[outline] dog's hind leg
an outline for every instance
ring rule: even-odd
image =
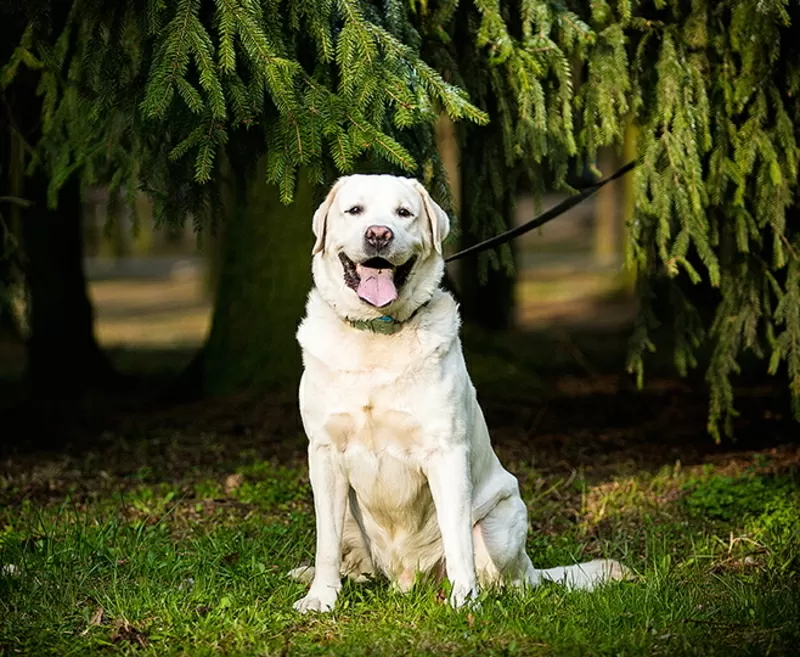
[[[511,496],[500,501],[475,527],[476,536],[480,531],[480,540],[475,542],[476,568],[481,585],[495,583],[500,577],[504,583],[520,586],[536,586],[543,581],[550,581],[562,584],[571,589],[591,590],[597,585],[610,581],[625,579],[630,576],[630,571],[617,561],[602,559],[566,566],[540,570],[535,568],[525,550],[525,542],[527,534],[527,509],[519,496]]]
[[[359,525],[348,508],[343,529],[343,551],[341,575],[359,583],[366,581],[375,574],[374,565]],[[301,566],[290,570],[287,574],[290,578],[303,583],[310,584],[313,579],[315,572],[314,566]]]
[[[343,540],[343,553],[342,574],[357,582],[365,582],[375,574],[375,567],[362,531],[352,512],[349,511],[345,520]]]
[[[525,552],[525,541],[527,533],[527,509],[519,496],[510,496],[503,499],[484,517],[473,528],[476,573],[481,586],[488,587],[505,583],[518,585],[522,585],[528,582],[528,573],[526,561],[530,563]]]

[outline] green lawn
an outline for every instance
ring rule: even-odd
[[[305,587],[286,579],[284,571],[312,557],[313,519],[300,435],[281,440],[280,459],[262,460],[259,449],[247,449],[247,430],[225,447],[220,434],[190,430],[153,432],[145,437],[106,436],[106,447],[77,456],[9,462],[0,483],[0,627],[0,654],[304,655],[386,655],[787,654],[800,647],[800,585],[798,555],[800,544],[800,486],[794,477],[797,449],[717,455],[689,467],[640,468],[628,459],[570,471],[533,464],[547,454],[518,444],[500,448],[501,455],[520,477],[532,527],[529,549],[537,566],[552,566],[601,554],[623,560],[638,578],[591,593],[568,593],[551,584],[525,594],[485,592],[479,609],[456,613],[441,602],[443,593],[431,584],[405,596],[391,592],[382,580],[363,586],[346,584],[334,615],[301,617],[290,609]]]

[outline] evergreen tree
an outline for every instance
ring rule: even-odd
[[[287,280],[296,274],[264,242],[303,243],[315,191],[337,173],[372,167],[416,174],[448,205],[446,180],[435,149],[433,123],[442,111],[461,121],[464,231],[472,241],[495,233],[508,223],[518,182],[565,188],[569,162],[592,163],[600,146],[621,146],[628,126],[634,126],[642,163],[635,173],[635,212],[629,228],[628,264],[637,269],[644,306],[631,343],[630,367],[640,378],[658,312],[651,300],[654,284],[666,277],[672,309],[676,364],[682,373],[696,364],[698,346],[711,346],[709,431],[719,438],[718,424],[733,418],[732,376],[745,349],[769,359],[769,371],[786,370],[800,417],[800,249],[796,225],[800,66],[790,27],[798,21],[798,5],[784,0],[605,0],[553,2],[544,0],[181,0],[170,4],[159,0],[73,0],[67,24],[53,24],[46,0],[27,3],[31,23],[3,75],[9,81],[21,64],[41,71],[43,135],[37,152],[51,177],[51,196],[76,172],[86,185],[101,180],[132,195],[138,185],[154,197],[158,218],[177,222],[189,213],[206,226],[225,215],[238,252],[223,257],[220,291],[206,357],[220,369],[207,377],[233,389],[272,371],[278,380],[292,368],[292,324],[284,314],[303,294]],[[484,255],[479,268],[513,267],[511,250]],[[689,281],[715,291],[708,308],[695,309]],[[271,215],[260,222],[251,202],[260,193]],[[252,368],[231,364],[233,355],[254,355]],[[263,282],[248,291],[242,278],[262,272]],[[259,352],[267,331],[276,335],[285,333]]]
[[[82,210],[78,178],[72,176],[56,191],[59,203],[48,203],[50,182],[45,169],[39,168],[25,177],[26,154],[30,155],[43,135],[40,118],[43,103],[36,92],[40,77],[35,69],[26,67],[15,75],[13,86],[3,79],[0,124],[0,194],[3,198],[0,232],[0,329],[14,338],[22,338],[21,324],[26,330],[27,362],[26,381],[32,397],[39,402],[78,398],[90,387],[107,387],[117,381],[116,374],[95,339],[92,308],[88,297],[83,269],[81,219]],[[18,5],[0,8],[0,49],[3,59],[8,59],[26,23]],[[13,302],[19,295],[20,281],[24,276],[25,318],[18,317]]]
[[[351,0],[317,3],[198,2],[77,2],[64,23],[52,21],[48,3],[30,4],[30,26],[3,74],[7,84],[23,65],[41,71],[43,137],[37,148],[38,163],[51,174],[51,202],[64,182],[77,173],[83,185],[108,181],[112,195],[119,191],[131,198],[138,185],[154,198],[157,221],[180,222],[190,213],[200,225],[213,226],[221,216],[227,217],[226,242],[212,329],[202,362],[204,389],[214,393],[287,380],[299,373],[299,353],[293,336],[308,286],[309,214],[315,192],[330,181],[335,172],[387,163],[396,171],[414,171],[421,164],[429,185],[438,172],[440,196],[446,189],[434,148],[431,120],[443,108],[452,116],[486,120],[457,89],[424,64],[397,32],[408,27],[384,23],[377,6]],[[306,197],[293,204],[299,170],[311,184],[300,187]]]
[[[732,381],[745,351],[767,360],[769,373],[787,373],[796,417],[800,420],[800,237],[797,202],[800,117],[800,50],[790,28],[800,22],[799,4],[783,0],[663,1],[633,5],[634,14],[614,16],[606,3],[591,3],[595,12],[604,12],[607,23],[622,22],[629,37],[629,65],[616,71],[620,87],[630,87],[630,104],[639,130],[637,149],[643,163],[635,173],[635,214],[631,229],[629,261],[639,270],[642,310],[632,341],[630,367],[641,379],[644,352],[653,347],[648,336],[655,319],[650,291],[655,278],[666,274],[670,289],[676,364],[681,374],[697,364],[697,348],[707,345],[712,351],[706,374],[710,392],[708,430],[720,440],[720,421],[728,434],[735,414]],[[716,294],[699,296],[704,307],[697,308],[687,282],[711,286]]]

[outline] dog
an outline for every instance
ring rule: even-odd
[[[480,588],[506,585],[535,586],[544,580],[561,582],[571,588],[585,589],[626,576],[627,570],[614,560],[601,560],[537,571],[524,549],[529,523],[516,478],[503,468],[491,445],[487,427],[466,367],[459,336],[460,318],[455,298],[439,287],[444,271],[442,244],[451,228],[449,218],[418,180],[396,176],[356,174],[339,178],[313,216],[312,288],[297,334],[305,365],[298,392],[302,422],[309,441],[308,458],[316,521],[315,566],[295,568],[288,575],[311,585],[306,595],[293,605],[300,612],[333,610],[345,575],[359,582],[382,573],[398,591],[409,591],[420,576],[447,577],[451,585],[449,604],[456,609],[474,600]]]

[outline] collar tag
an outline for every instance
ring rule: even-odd
[[[395,320],[389,316],[385,315],[380,317],[369,320],[352,320],[348,319],[347,322],[354,328],[361,330],[387,335],[394,334],[402,328],[403,323]]]

